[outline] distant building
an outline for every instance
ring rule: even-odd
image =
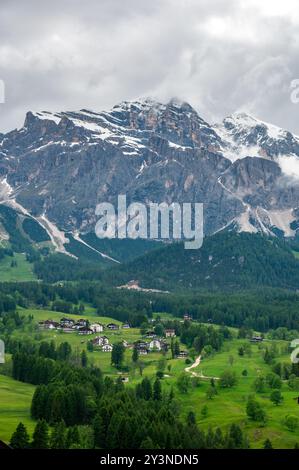
[[[123,329],[130,329],[131,327],[129,323],[124,323],[122,326]]]
[[[188,356],[188,352],[184,350],[181,350],[178,355],[177,357],[180,358],[186,358]]]
[[[109,339],[105,336],[98,336],[92,340],[92,343],[96,346],[102,346],[108,344],[109,344]]]
[[[138,350],[139,354],[140,355],[147,355],[148,353],[148,349],[141,348]]]
[[[155,332],[151,330],[152,331],[147,331],[145,334],[146,337],[149,338],[155,338],[157,336]]]
[[[81,335],[88,335],[93,334],[93,330],[92,330],[89,328],[84,327],[80,327],[78,330],[78,334]]]
[[[187,321],[192,321],[193,317],[192,319],[192,315],[186,313],[185,315],[184,313],[183,319]]]
[[[118,325],[113,323],[109,323],[107,326],[108,329],[113,330],[118,330],[119,328],[119,326]]]
[[[39,327],[41,328],[53,330],[51,329],[57,329],[60,325],[59,323],[51,320],[47,320],[39,322]]]
[[[73,326],[75,322],[74,320],[70,318],[65,318],[65,317],[60,319],[60,326],[64,328],[65,327],[71,327]]]
[[[104,328],[102,324],[98,323],[94,323],[90,325],[90,329],[92,329],[94,333],[96,333],[103,332]]]
[[[162,343],[161,341],[157,339],[153,339],[149,344],[149,349],[152,350],[156,350],[161,351],[162,347]]]
[[[135,343],[136,345],[137,350],[140,351],[142,349],[148,349],[148,343],[143,341],[139,341]]]
[[[255,342],[253,343],[261,342],[263,341],[263,337],[259,335],[256,335],[251,337],[250,342]]]
[[[102,352],[112,352],[113,347],[111,346],[113,345],[107,344],[106,344],[102,346]]]
[[[82,327],[87,327],[88,325],[88,320],[83,319],[79,319],[75,324],[76,325],[74,325],[76,329],[78,329]]]
[[[175,331],[174,329],[165,329],[165,337],[174,337],[176,336]]]

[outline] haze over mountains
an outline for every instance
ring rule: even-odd
[[[214,126],[204,121],[189,104],[173,100],[166,104],[159,103],[151,99],[120,103],[107,112],[84,110],[77,112],[28,112],[23,127],[0,136],[0,203],[8,205],[18,212],[34,218],[46,230],[57,250],[65,251],[65,232],[71,232],[76,240],[82,243],[82,235],[93,231],[96,222],[95,211],[96,204],[101,201],[116,203],[118,194],[127,194],[128,201],[151,202],[204,202],[205,234],[212,234],[225,228],[248,232],[289,237],[295,236],[299,222],[299,138],[287,131],[261,121],[244,113],[236,113]],[[0,231],[5,237],[5,228]]]

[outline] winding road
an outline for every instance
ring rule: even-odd
[[[201,355],[200,355],[195,359],[194,363],[184,369],[186,373],[187,372],[189,373],[194,377],[198,377],[204,379],[210,379],[219,380],[219,377],[215,377],[205,376],[201,370],[200,373],[199,373],[192,371],[192,369],[197,367],[201,362]]]

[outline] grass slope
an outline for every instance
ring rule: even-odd
[[[33,264],[29,263],[26,259],[25,254],[21,253],[15,253],[14,257],[6,256],[4,259],[0,260],[0,282],[21,281],[31,281],[37,279],[33,271]],[[11,266],[12,261],[17,261],[17,266]]]
[[[8,443],[14,430],[15,431],[16,427],[21,420],[26,427],[30,435],[33,431],[35,423],[30,416],[30,410],[31,402],[35,387],[29,384],[22,383],[4,375],[0,375],[0,439]],[[0,366],[0,373],[1,371],[1,364]]]

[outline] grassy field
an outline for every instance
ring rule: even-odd
[[[20,421],[26,426],[29,433],[32,433],[35,423],[30,417],[30,406],[35,387],[29,384],[19,382],[9,377],[0,374],[0,439],[8,443],[14,430],[15,431],[16,427]],[[1,364],[0,366],[0,373],[1,371]]]
[[[26,261],[26,257],[25,254],[19,253],[15,253],[14,257],[6,256],[4,259],[0,261],[0,282],[21,281],[31,281],[37,279],[33,271],[33,265]],[[17,266],[11,267],[12,260],[17,262]]]
[[[238,356],[238,347],[245,341],[235,339],[226,343],[221,352],[203,360],[199,366],[193,370],[207,376],[219,377],[224,370],[231,369],[237,373],[238,384],[230,389],[221,389],[218,385],[218,395],[211,400],[206,397],[206,391],[210,384],[209,380],[203,379],[199,387],[191,390],[183,396],[177,392],[185,415],[191,410],[195,412],[201,428],[206,429],[210,426],[214,428],[219,426],[224,429],[234,422],[240,424],[249,437],[252,447],[261,448],[266,438],[270,438],[275,448],[292,448],[299,439],[298,429],[294,432],[289,431],[284,424],[285,415],[296,415],[299,419],[299,406],[294,398],[298,396],[298,392],[290,390],[285,382],[282,387],[283,403],[277,406],[272,403],[269,398],[271,391],[268,387],[264,393],[255,393],[253,383],[258,375],[264,376],[271,371],[271,367],[264,363],[261,350],[258,345],[252,345],[252,351],[251,356]],[[247,418],[246,411],[247,398],[250,394],[255,394],[256,399],[261,402],[267,414],[267,425],[263,427],[256,422],[252,422]],[[277,344],[279,352],[277,360],[289,361],[289,356],[286,351],[287,343],[280,340]],[[208,416],[203,418],[200,412],[205,404],[208,408]],[[241,373],[245,368],[248,372],[248,376],[244,377]],[[230,363],[230,357],[233,357],[233,364]]]

